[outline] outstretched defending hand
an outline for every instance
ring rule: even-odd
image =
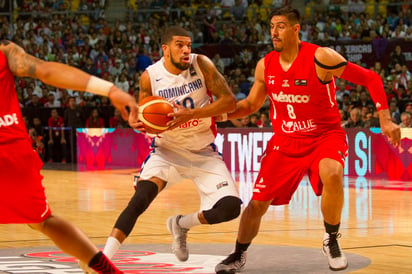
[[[108,95],[113,105],[113,106],[119,110],[122,117],[125,121],[127,121],[129,116],[128,110],[125,108],[128,107],[130,111],[131,112],[132,112],[136,111],[136,116],[137,118],[137,103],[134,97],[118,88],[114,85],[110,90]]]
[[[387,110],[383,110],[379,111],[379,117],[381,128],[382,134],[383,134],[388,137],[389,142],[396,147],[400,145],[401,136],[400,127],[392,121],[391,117],[388,110],[386,109]]]
[[[135,129],[141,132],[146,132],[146,130],[143,123],[139,120],[138,115],[139,106],[136,104],[135,106],[130,108],[130,112],[128,120],[128,122],[131,128]]]

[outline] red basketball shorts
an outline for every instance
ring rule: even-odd
[[[0,149],[0,186],[1,190],[0,205],[0,223],[4,224],[11,223],[38,223],[43,221],[51,215],[47,200],[45,195],[44,188],[41,182],[43,177],[40,173],[42,162],[35,151],[29,146],[24,145],[18,147],[14,145],[12,146],[2,146]]]
[[[346,134],[342,131],[332,131],[319,137],[303,138],[293,138],[274,135],[268,143],[267,148],[261,162],[261,168],[254,186],[252,199],[262,201],[266,201],[273,200],[271,205],[277,205],[288,204],[293,194],[296,190],[304,175],[308,174],[312,188],[317,196],[321,195],[323,185],[319,176],[319,163],[321,159],[328,158],[334,159],[344,166],[348,145],[347,147]]]

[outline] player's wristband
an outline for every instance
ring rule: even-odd
[[[108,97],[110,89],[111,89],[113,85],[114,84],[110,82],[99,78],[94,76],[91,76],[87,84],[86,91],[91,93],[99,95]]]
[[[221,114],[222,123],[223,122],[228,120],[228,114],[226,113],[225,113]]]

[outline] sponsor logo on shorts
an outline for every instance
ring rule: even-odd
[[[260,188],[265,188],[266,186],[263,180],[263,178],[260,178],[259,182],[256,183],[255,188],[255,189]],[[255,192],[254,190],[253,192]]]
[[[227,181],[222,181],[224,182],[221,182],[216,185],[217,189],[221,189],[221,188],[229,185]]]

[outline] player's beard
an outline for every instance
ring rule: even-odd
[[[180,70],[183,70],[181,71],[188,69],[190,65],[190,63],[184,63],[182,64],[181,62],[175,61],[172,55],[171,56],[171,62],[174,66]]]
[[[274,50],[277,52],[282,52],[283,51],[283,47],[274,47]]]
[[[274,50],[277,52],[279,52],[283,51],[283,45],[280,47],[276,47],[274,42],[272,42]]]

